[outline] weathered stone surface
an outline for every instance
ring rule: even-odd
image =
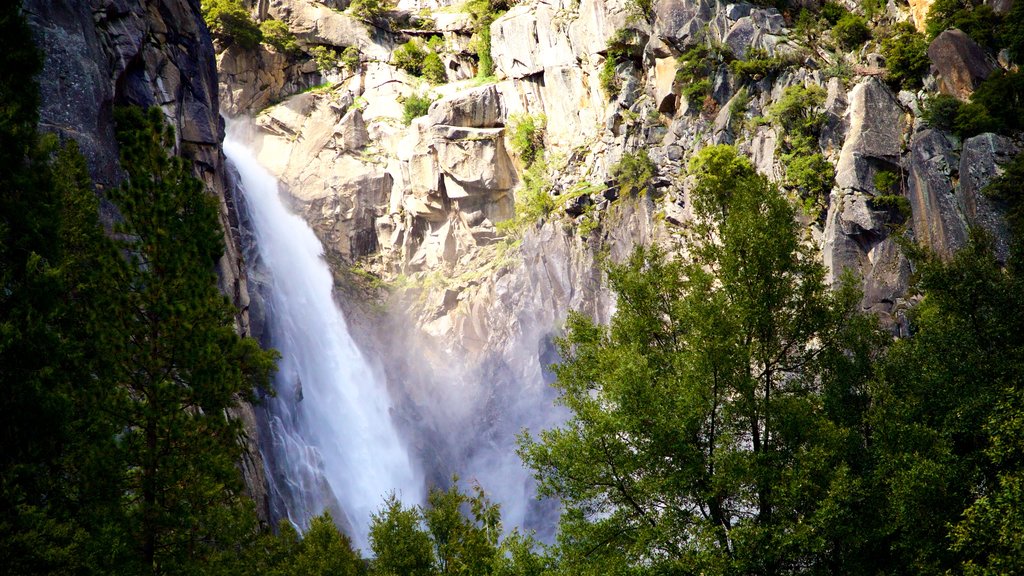
[[[431,124],[481,128],[491,128],[503,125],[504,117],[499,94],[494,84],[463,92],[454,96],[436,101],[430,107],[428,115]]]
[[[779,41],[784,29],[784,19],[775,9],[755,9],[750,11],[748,15],[740,18],[731,24],[723,39],[724,43],[728,45],[738,58],[744,58],[748,49],[757,48],[772,51]]]
[[[836,168],[836,184],[839,188],[867,192],[873,190],[873,176],[879,169],[889,169],[899,161],[902,140],[907,124],[905,115],[899,102],[888,88],[877,78],[870,77],[851,89],[846,115],[846,122],[849,127]]]
[[[957,202],[967,222],[972,226],[979,226],[989,232],[995,242],[996,255],[1000,260],[1005,262],[1009,255],[1009,242],[1010,234],[1003,209],[983,194],[982,189],[996,176],[1001,173],[1000,165],[1009,161],[1019,150],[1009,138],[989,133],[976,136],[964,141],[959,164],[959,185],[956,191]]]
[[[677,106],[677,102],[678,96],[675,92],[675,79],[678,66],[675,58],[656,58],[654,69],[655,104],[659,112],[671,115],[675,113]]]
[[[563,20],[555,20],[555,9],[545,5],[521,5],[513,8],[491,24],[492,54],[495,70],[499,75],[509,78],[520,78],[541,72],[547,67],[575,64],[576,58],[569,41],[567,23]]]
[[[449,198],[465,197],[475,193],[483,193],[511,189],[515,182],[515,171],[504,146],[503,129],[482,129],[460,128],[447,130],[434,140],[433,147],[436,152],[438,166],[443,173],[451,178],[452,182],[445,182],[449,186],[448,193]],[[452,183],[458,184],[458,188],[451,188]]]
[[[656,0],[653,7],[655,16],[652,36],[657,37],[679,50],[696,42],[706,24],[711,21],[718,5],[712,0]],[[740,15],[734,9],[733,13]]]
[[[368,58],[388,62],[393,46],[393,38],[383,30],[375,28],[369,28],[360,21],[314,0],[289,0],[285,2],[270,2],[268,13],[276,19],[284,21],[300,41],[312,45],[325,45],[338,47],[355,46]]]
[[[321,77],[312,59],[299,63],[291,63],[287,56],[265,45],[248,51],[232,44],[217,56],[220,84],[220,102],[222,114],[231,116],[258,111],[290,94],[298,93],[321,82]]]
[[[979,84],[997,69],[998,65],[986,55],[984,50],[965,33],[957,29],[950,29],[939,34],[928,47],[928,55],[931,62],[933,74],[937,77],[939,91],[956,97],[966,101]]]
[[[940,132],[929,129],[915,134],[911,149],[909,188],[909,196],[913,214],[912,223],[915,239],[943,257],[948,257],[965,243],[967,236],[967,224],[960,212],[953,188],[951,178],[958,169],[958,162],[951,144]]]

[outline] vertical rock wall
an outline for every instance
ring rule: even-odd
[[[40,128],[78,142],[99,192],[118,186],[122,178],[113,126],[113,107],[122,105],[159,106],[176,133],[176,153],[193,161],[196,175],[221,202],[220,217],[227,249],[218,267],[221,288],[238,306],[237,324],[241,334],[248,334],[248,292],[239,249],[237,213],[221,147],[223,124],[218,111],[218,83],[212,43],[200,13],[199,0],[24,0],[23,7],[45,58],[43,73],[39,76],[41,95]],[[263,466],[256,443],[252,408],[244,403],[237,411],[250,433],[242,469],[248,489],[263,513],[266,499]],[[109,223],[118,217],[108,204],[102,217]]]

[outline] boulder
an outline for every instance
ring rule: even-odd
[[[928,55],[931,62],[933,74],[937,77],[939,91],[966,101],[977,86],[997,69],[997,64],[987,56],[984,50],[965,33],[957,29],[950,29],[939,34],[928,47]]]
[[[997,258],[1005,262],[1009,255],[1009,231],[1003,209],[982,193],[982,189],[995,177],[1001,173],[1000,165],[1008,162],[1019,150],[1009,138],[989,133],[976,136],[964,141],[959,164],[959,185],[956,191],[957,201],[968,224],[981,227],[991,234],[994,241]]]
[[[494,84],[467,91],[460,92],[453,96],[439,100],[431,104],[428,114],[430,124],[479,128],[492,128],[502,126],[504,118],[498,91]]]
[[[444,173],[446,192],[449,198],[462,198],[477,194],[483,194],[511,189],[515,183],[515,173],[511,160],[504,146],[503,129],[499,128],[482,129],[470,128],[451,128],[442,133],[433,143],[439,169]]]
[[[850,93],[845,122],[849,127],[837,164],[836,175],[836,185],[841,189],[850,189],[865,192],[873,190],[873,177],[878,170],[898,164],[900,156],[902,138],[908,122],[902,107],[890,90],[878,78],[870,77],[853,88]]]
[[[952,178],[958,169],[958,162],[951,144],[941,132],[929,129],[916,133],[911,149],[910,169],[908,193],[913,215],[912,223],[915,239],[943,257],[948,257],[965,243],[967,236],[967,224],[962,215],[953,189]]]
[[[657,37],[677,50],[681,50],[699,40],[707,23],[712,20],[718,7],[716,0],[655,0],[653,10],[655,14],[652,37]]]

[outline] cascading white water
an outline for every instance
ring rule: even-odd
[[[422,483],[392,421],[387,391],[349,335],[346,323],[332,296],[333,280],[318,239],[302,219],[288,211],[279,195],[277,180],[263,168],[243,142],[229,134],[222,147],[240,175],[261,263],[268,276],[267,324],[273,345],[281,354],[276,382],[277,398],[268,399],[269,426],[273,439],[272,457],[279,472],[270,482],[285,485],[271,486],[282,497],[289,520],[301,527],[327,507],[346,516],[338,520],[349,527],[355,545],[366,551],[370,514],[379,508],[386,494],[393,490],[408,504],[421,501]]]

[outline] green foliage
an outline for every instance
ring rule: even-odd
[[[730,63],[730,69],[741,81],[757,81],[770,75],[778,73],[791,66],[791,62],[784,58],[777,56],[769,56],[766,50],[755,48],[748,48],[745,58],[735,60]]]
[[[1022,185],[1024,181],[1024,154],[1018,154],[1008,163],[1002,167],[1003,173],[991,181],[983,190],[984,194],[1003,203],[1006,207],[1007,219],[1013,232],[1018,236],[1024,231],[1024,189]]]
[[[803,136],[817,133],[825,122],[826,118],[824,112],[819,109],[824,102],[826,94],[823,88],[816,85],[805,86],[801,85],[794,85],[786,88],[779,100],[770,106],[768,110],[770,121],[778,126],[787,135]]]
[[[293,55],[300,53],[301,51],[296,41],[294,34],[290,31],[285,23],[279,20],[266,20],[260,23],[260,29],[262,36],[262,40],[284,54]]]
[[[422,64],[422,69],[423,77],[430,83],[435,85],[439,84],[443,84],[447,82],[447,74],[446,69],[442,61],[436,52],[431,51],[426,54]]]
[[[389,8],[389,3],[385,0],[352,0],[348,10],[357,17],[366,20],[372,20],[381,17]]]
[[[825,98],[825,90],[815,85],[809,86],[795,85],[786,88],[781,98],[769,108],[769,118],[781,131],[780,146],[780,159],[785,169],[785,184],[799,191],[807,212],[812,215],[822,208],[834,181],[835,173],[834,169],[818,150],[817,138],[827,116],[819,109]]]
[[[886,0],[861,0],[860,4],[866,18],[873,21],[876,17],[885,12],[887,4]]]
[[[997,71],[979,85],[971,97],[971,103],[982,106],[993,120],[992,124],[988,125],[988,131],[993,131],[1005,134],[1011,134],[1016,131],[1024,129],[1024,74],[1018,71],[1014,72]]]
[[[262,40],[262,33],[260,28],[239,0],[202,0],[202,15],[213,37],[227,44],[234,43],[245,49],[255,48]]]
[[[980,3],[976,4],[967,0],[935,0],[929,10],[927,17],[926,32],[929,39],[933,39],[947,29],[956,28],[966,33],[974,40],[983,46],[994,48],[996,44],[996,35],[1001,23],[1001,18],[994,12],[990,6]]]
[[[899,221],[904,221],[911,216],[912,212],[910,202],[907,198],[899,194],[890,194],[882,193],[882,194],[872,197],[871,202],[872,208],[879,210],[884,210],[889,212]]]
[[[901,23],[895,27],[894,35],[882,41],[882,54],[886,60],[887,73],[886,80],[896,88],[914,89],[921,86],[923,77],[930,65],[927,55],[928,44],[924,36],[920,34],[909,23]]]
[[[610,53],[605,57],[598,79],[599,84],[609,99],[613,99],[618,96],[621,83],[616,73],[617,59],[614,54]]]
[[[610,168],[609,173],[616,181],[622,195],[645,192],[648,184],[655,174],[655,167],[648,155],[646,149],[641,149],[636,151],[624,154],[619,161]]]
[[[424,63],[428,53],[422,46],[418,39],[412,39],[395,49],[392,55],[391,65],[400,68],[413,75],[418,76],[422,75]]]
[[[837,22],[832,29],[832,35],[838,43],[840,47],[847,50],[851,50],[858,47],[871,38],[871,33],[863,18],[853,14],[848,13]]]
[[[361,59],[362,55],[359,49],[355,46],[348,46],[341,52],[340,61],[346,69],[353,72],[359,69],[361,65]]]
[[[960,100],[953,96],[944,94],[936,94],[925,99],[922,104],[921,117],[924,122],[933,128],[941,130],[952,131],[956,122],[956,118],[963,104]]]
[[[515,215],[510,219],[497,223],[496,227],[499,233],[512,237],[518,237],[525,228],[550,215],[559,206],[551,194],[551,181],[549,173],[549,161],[540,154],[522,175],[522,182],[515,194]]]
[[[924,299],[911,316],[915,336],[896,343],[883,362],[871,391],[874,398],[869,420],[873,430],[881,499],[879,507],[895,562],[905,567],[902,571],[941,573],[1013,573],[1020,569],[1019,549],[1022,517],[1013,507],[1019,493],[1021,466],[1019,437],[1015,435],[1023,409],[1019,389],[1024,347],[1022,284],[1015,266],[1002,268],[993,255],[990,239],[974,230],[967,245],[947,261],[923,250],[911,250]]]
[[[501,576],[538,575],[550,564],[536,553],[534,540],[515,531],[503,542],[499,542],[502,530],[499,507],[491,502],[477,484],[470,495],[460,491],[457,476],[448,490],[431,489],[425,507],[405,508],[393,494],[389,496],[381,510],[372,517],[370,532],[371,547],[376,557],[371,563],[370,573],[374,575],[475,576],[494,574]]]
[[[835,175],[835,169],[824,157],[819,151],[811,152],[812,147],[803,145],[793,147],[790,152],[782,154],[780,159],[785,168],[785,185],[798,190],[804,202],[805,212],[810,215],[814,215],[824,208],[824,203],[834,183]]]
[[[184,159],[168,156],[167,149],[175,140],[158,107],[145,113],[135,108],[116,110],[117,136],[128,181],[110,196],[124,217],[117,227],[121,252],[129,256],[122,270],[126,313],[118,317],[111,328],[123,336],[124,347],[116,353],[117,382],[126,392],[116,410],[126,421],[121,440],[127,467],[124,489],[128,519],[138,540],[145,566],[180,566],[189,561],[201,561],[208,541],[214,537],[218,516],[242,504],[241,484],[236,464],[241,455],[238,424],[224,416],[240,397],[250,397],[254,385],[267,387],[274,360],[253,341],[235,335],[232,307],[217,290],[214,266],[223,253],[217,200],[205,192]]]
[[[582,314],[571,314],[559,346],[563,362],[555,367],[560,402],[573,413],[564,426],[521,438],[521,456],[536,472],[542,494],[559,496],[564,506],[560,529],[561,568],[570,573],[779,573],[787,566],[825,566],[827,553],[817,553],[803,525],[829,529],[828,514],[820,504],[839,475],[831,448],[846,433],[829,424],[812,391],[818,371],[809,360],[835,345],[833,335],[847,319],[852,299],[834,300],[822,283],[823,272],[801,243],[792,208],[780,193],[731,147],[704,148],[692,162],[695,225],[690,257],[673,260],[658,248],[639,248],[624,263],[609,265],[607,273],[619,305],[610,326],[598,326]]]
[[[1002,33],[1002,42],[1007,48],[1012,61],[1019,64],[1024,58],[1024,3],[1014,2],[1006,16],[1004,21]]]
[[[998,131],[1002,127],[1000,123],[989,114],[989,109],[980,103],[970,102],[961,105],[958,110],[954,123],[954,132],[960,137],[965,138],[986,132],[993,132]]]
[[[653,5],[653,0],[626,0],[627,22],[643,22],[650,21],[654,14]]]
[[[935,128],[955,132],[961,139],[987,132],[995,132],[1009,134],[1024,127],[1024,96],[1020,95],[1024,87],[1024,77],[1018,72],[1005,73],[997,72],[979,86],[972,95],[970,102],[964,103],[952,96],[939,94],[927,99],[923,106],[922,117],[926,123]]]
[[[491,51],[491,39],[490,26],[498,16],[509,8],[509,3],[498,0],[469,0],[464,6],[473,18],[473,33],[470,44],[471,48],[478,58],[477,78],[487,78],[493,76],[494,72]]]
[[[893,189],[900,181],[900,177],[896,172],[887,170],[880,170],[874,175],[873,182],[876,192],[880,195],[884,195],[890,193]]]
[[[835,2],[827,1],[822,6],[820,12],[821,16],[831,25],[836,25],[845,15],[849,14],[848,10],[840,4]]]
[[[382,575],[433,576],[435,562],[434,549],[429,535],[422,527],[423,517],[421,512],[417,507],[405,508],[393,493],[388,496],[382,509],[372,516],[369,536],[371,549],[376,557],[371,566],[371,574]]]
[[[310,47],[309,52],[316,62],[318,70],[324,73],[330,72],[338,68],[340,62],[338,53],[332,48],[320,45]]]
[[[706,78],[701,80],[687,84],[682,89],[681,93],[692,105],[702,105],[706,98],[710,96],[712,87],[709,79]]]
[[[416,93],[406,97],[403,103],[403,118],[402,120],[405,125],[409,125],[416,118],[426,115],[430,106],[434,100],[429,94],[422,94]]]
[[[529,168],[539,156],[543,154],[546,119],[545,115],[527,115],[515,114],[509,117],[509,123],[511,135],[510,142],[512,149],[522,160],[525,166]]]

